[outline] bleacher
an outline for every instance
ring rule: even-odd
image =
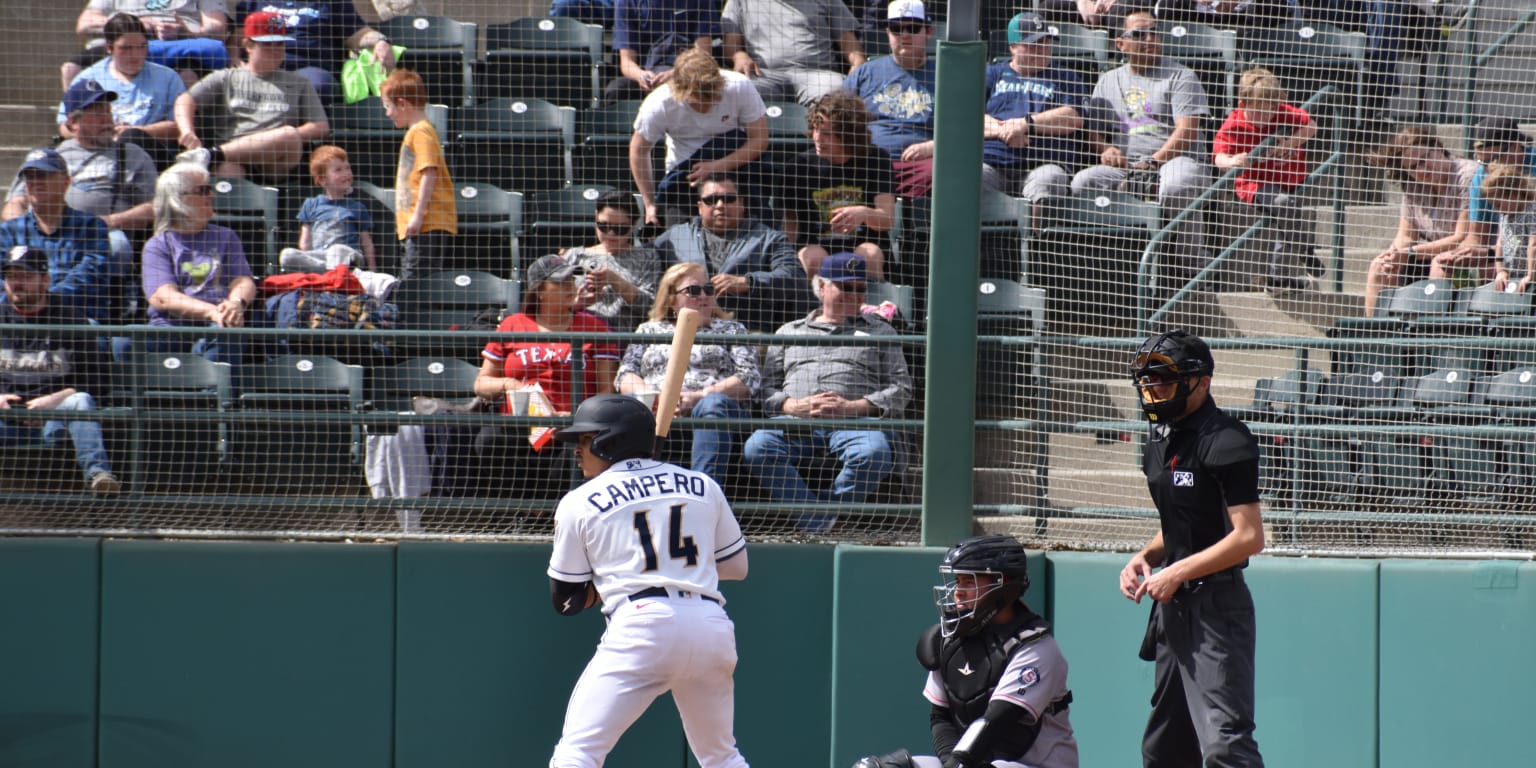
[[[1489,520],[1521,507],[1519,490],[1536,480],[1536,449],[1519,433],[1529,424],[1536,325],[1529,300],[1449,282],[1406,285],[1384,296],[1378,318],[1359,318],[1367,265],[1393,235],[1401,192],[1363,161],[1373,144],[1410,119],[1432,123],[1452,151],[1469,154],[1469,123],[1492,113],[1531,120],[1536,45],[1526,3],[1482,2],[1465,26],[1448,27],[1445,48],[1402,61],[1403,84],[1380,121],[1363,107],[1364,34],[1304,21],[1259,31],[1189,23],[1168,28],[1168,54],[1195,69],[1211,98],[1213,131],[1235,99],[1235,78],[1256,64],[1276,70],[1295,104],[1307,103],[1319,124],[1306,200],[1326,270],[1316,291],[1272,295],[1257,284],[1265,260],[1255,214],[1230,199],[1230,179],[1199,203],[1220,265],[1196,283],[1154,283],[1166,228],[1153,202],[1116,192],[1031,203],[1003,194],[983,197],[975,483],[978,516],[1051,545],[1115,543],[1125,527],[1150,515],[1136,458],[1141,420],[1123,371],[1127,348],[1152,327],[1185,326],[1212,339],[1218,355],[1217,400],[1247,415],[1266,444],[1265,500],[1280,521],[1332,514],[1331,520],[1397,521],[1409,509],[1425,520],[1498,529]],[[401,64],[423,70],[458,196],[462,246],[446,273],[484,272],[517,297],[526,266],[549,248],[585,244],[591,231],[554,235],[540,216],[561,196],[606,187],[632,190],[626,151],[634,104],[600,105],[601,85],[616,73],[602,30],[541,19],[542,8],[461,0],[430,5],[444,17],[394,19],[382,27],[409,48]],[[311,531],[332,534],[352,526],[388,533],[390,500],[368,500],[359,465],[361,431],[406,423],[491,424],[491,415],[405,415],[359,402],[352,377],[369,393],[378,358],[356,354],[359,336],[323,331],[315,338],[336,342],[299,357],[333,376],[324,385],[299,385],[304,398],[264,398],[233,381],[213,387],[211,415],[175,411],[173,426],[155,427],[139,362],[121,366],[121,393],[102,414],[124,466],[131,498],[101,503],[69,490],[55,528],[277,530],[328,507],[336,515]],[[278,250],[297,242],[296,207],[316,190],[303,170],[272,186],[217,180],[219,222],[238,230],[259,277],[277,272]],[[373,214],[385,273],[398,265],[390,210],[398,133],[369,102],[333,112],[332,140],[347,148]],[[10,50],[0,61],[18,74],[0,100],[9,127],[0,166],[14,169],[24,149],[52,139],[57,70]],[[881,290],[903,298],[913,335],[925,331],[931,201],[903,199],[887,260],[897,281]],[[445,321],[400,298],[399,336],[387,338],[391,364],[436,354],[475,365],[488,334],[465,332],[472,317]],[[841,535],[884,541],[912,539],[924,458],[914,455],[910,468],[850,517],[864,520]],[[493,511],[501,499],[433,499],[441,533],[523,535],[542,523],[505,521]],[[174,430],[196,425],[214,486],[190,488],[178,472],[187,460],[152,461],[144,444],[154,429]],[[3,462],[18,481],[0,492],[5,509],[51,504],[57,456],[45,451],[39,461]],[[1090,79],[1120,63],[1111,34],[1067,27],[1055,53]],[[748,482],[735,490],[758,532],[783,533],[784,513]],[[281,469],[283,440],[314,425],[316,472]],[[777,151],[804,149],[796,104],[782,104],[774,115]],[[38,27],[37,47],[64,53],[74,48],[67,17]],[[274,515],[254,523],[232,521],[219,492]],[[927,376],[924,349],[914,341],[906,349],[915,377]],[[68,14],[27,0],[13,4],[42,19]],[[920,434],[920,399],[897,430]],[[279,472],[304,478],[286,488],[270,481]]]

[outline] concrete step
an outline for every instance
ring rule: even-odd
[[[1145,478],[1138,467],[1115,469],[1101,466],[1087,467],[1057,467],[1053,465],[1049,478],[1049,496],[1052,506],[1071,508],[1098,507],[1150,507]]]
[[[976,518],[976,523],[986,534],[1002,534],[1016,536],[1025,546],[1051,549],[1074,548],[1097,550],[1133,550],[1145,544],[1159,530],[1156,518],[1070,517],[999,516],[982,516]]]

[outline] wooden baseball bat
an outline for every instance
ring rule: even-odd
[[[676,326],[665,374],[656,402],[656,431],[658,449],[669,431],[681,393],[684,376],[688,368],[692,345],[701,321],[699,313],[690,307],[678,310]]]

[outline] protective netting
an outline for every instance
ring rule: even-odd
[[[740,322],[706,327],[695,357],[669,458],[711,468],[752,535],[905,543],[917,540],[923,466],[923,404],[930,382],[923,339],[930,302],[930,222],[970,212],[929,196],[936,46],[949,21],[945,3],[807,2],[802,16],[762,2],[689,3],[649,21],[598,0],[529,5],[488,2],[212,1],[172,22],[179,4],[94,0],[85,11],[20,0],[0,6],[0,29],[11,33],[0,94],[5,168],[29,168],[7,195],[6,263],[24,246],[47,265],[51,311],[0,316],[0,388],[11,408],[52,409],[47,419],[7,419],[0,433],[0,529],[318,536],[548,536],[553,502],[580,479],[565,449],[530,447],[558,419],[506,393],[537,381],[555,412],[598,390],[653,391],[676,305],[715,300]],[[1150,332],[1185,326],[1212,341],[1217,402],[1243,416],[1265,447],[1262,486],[1272,548],[1309,552],[1490,552],[1532,550],[1536,477],[1536,327],[1526,286],[1536,199],[1527,158],[1536,12],[1522,2],[1347,0],[1143,3],[1045,0],[981,6],[979,38],[988,44],[980,265],[974,483],[977,521],[1040,546],[1124,548],[1143,544],[1155,521],[1138,464],[1144,425],[1126,374],[1131,349]],[[409,158],[437,167],[435,199],[400,163],[410,125]],[[727,77],[674,58],[691,45],[754,82]],[[776,336],[781,323],[845,309],[853,325],[804,322]],[[591,315],[549,315],[546,302],[579,302]],[[142,34],[108,17],[118,10],[142,11]],[[280,43],[294,77],[265,75]],[[213,175],[169,171],[180,151]],[[101,218],[111,232],[63,215],[63,204]],[[231,243],[239,242],[254,283],[242,284]],[[103,98],[86,80],[120,93],[105,120]],[[57,140],[67,112],[58,159],[29,152]],[[643,327],[661,282],[660,323]],[[806,276],[829,264],[820,298]],[[55,161],[72,180],[49,191]],[[421,80],[381,85],[394,68]],[[346,150],[346,176],[323,144]],[[211,223],[193,199],[212,192]],[[679,261],[701,266],[661,279]],[[645,108],[649,89],[673,94]]]

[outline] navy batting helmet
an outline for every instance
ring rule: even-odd
[[[651,410],[639,401],[627,396],[610,394],[591,397],[582,402],[575,411],[573,423],[557,432],[556,439],[567,442],[577,442],[582,434],[594,434],[589,449],[593,455],[611,463],[630,458],[651,457],[655,443],[655,420]]]
[[[1196,335],[1180,329],[1157,334],[1147,339],[1138,350],[1131,369],[1132,379],[1138,391],[1140,405],[1150,421],[1164,423],[1176,420],[1184,415],[1187,401],[1200,377],[1213,375],[1214,362],[1208,345]],[[1171,392],[1160,393],[1155,390],[1168,383],[1177,383]]]
[[[1014,537],[1002,535],[987,535],[964,539],[947,552],[940,566],[940,573],[948,578],[945,584],[934,588],[935,600],[941,619],[941,631],[945,637],[973,634],[987,625],[1000,610],[1017,600],[1028,589],[1027,556],[1021,544]],[[956,596],[960,587],[956,574],[966,574],[973,577],[973,581],[964,587],[972,594]]]

